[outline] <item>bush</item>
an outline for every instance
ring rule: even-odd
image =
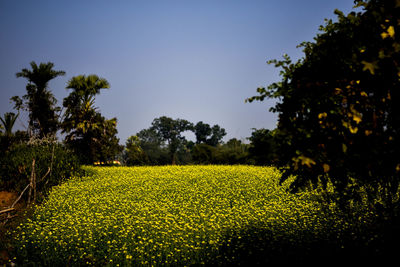
[[[366,191],[370,203],[393,214],[400,206],[399,194],[400,176],[400,78],[400,25],[398,21],[400,14],[400,7],[396,1],[372,0],[368,1],[354,1],[365,9],[361,12],[351,12],[346,16],[340,11],[335,12],[338,16],[338,22],[327,21],[326,25],[321,27],[322,32],[315,37],[314,42],[302,44],[305,56],[294,64],[287,55],[283,61],[269,61],[281,69],[282,82],[272,83],[268,88],[257,88],[259,95],[248,99],[249,101],[273,98],[278,100],[270,110],[279,114],[278,126],[274,136],[279,154],[278,166],[286,167],[282,180],[293,175],[296,179],[292,189],[297,190],[303,189],[311,181],[315,186],[321,179],[325,184],[332,181],[344,208],[354,200],[361,199],[360,192]]]
[[[28,184],[31,176],[33,159],[35,159],[35,170],[38,192],[45,193],[51,187],[60,183],[74,174],[79,170],[79,164],[76,156],[62,144],[55,142],[40,140],[42,141],[32,141],[25,143],[16,144],[10,147],[0,158],[0,187],[6,190],[21,192]],[[43,180],[41,179],[48,173],[46,177]]]
[[[217,148],[206,144],[196,144],[192,149],[192,157],[193,161],[197,164],[212,164],[214,161],[215,154],[217,150]]]

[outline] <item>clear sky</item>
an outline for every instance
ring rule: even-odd
[[[71,77],[82,74],[96,74],[108,80],[112,88],[102,92],[96,99],[96,104],[106,118],[117,117],[119,142],[123,145],[128,137],[151,125],[153,119],[162,116],[185,119],[195,123],[202,121],[211,125],[217,124],[226,129],[227,133],[224,142],[234,137],[243,140],[251,135],[252,128],[263,128],[274,129],[277,121],[277,115],[268,111],[273,102],[269,99],[262,102],[245,103],[245,99],[256,94],[257,87],[266,86],[273,82],[279,81],[278,70],[266,64],[269,59],[280,59],[285,52],[294,59],[302,57],[302,51],[295,46],[304,41],[312,41],[325,18],[337,19],[333,12],[336,7],[346,13],[350,12],[353,6],[353,0],[196,0],[177,1],[173,0],[104,1],[86,0],[44,1],[0,0],[0,115],[13,110],[9,100],[13,95],[25,95],[26,80],[15,76],[22,68],[30,68],[29,62],[53,62],[56,70],[65,70],[67,75],[51,80],[49,87],[58,100],[58,104],[62,106],[62,99],[68,95],[66,84]],[[22,114],[15,129],[21,129],[27,125],[27,114]]]

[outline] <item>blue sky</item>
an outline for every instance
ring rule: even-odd
[[[325,18],[336,18],[333,12],[336,7],[346,13],[350,12],[353,6],[353,0],[267,0],[263,1],[243,0],[129,1],[40,1],[0,0],[0,115],[13,110],[9,100],[13,95],[25,95],[26,80],[15,76],[22,68],[28,68],[30,62],[53,62],[56,70],[65,70],[67,75],[51,80],[49,87],[61,105],[68,92],[65,88],[69,79],[80,74],[96,74],[108,80],[112,88],[102,92],[96,99],[96,104],[106,118],[117,117],[120,143],[124,144],[128,137],[150,126],[153,119],[162,116],[185,119],[195,123],[201,120],[211,125],[218,124],[228,132],[225,141],[235,137],[243,140],[251,135],[252,128],[276,128],[277,115],[267,111],[274,101],[245,103],[245,99],[256,94],[257,87],[266,86],[273,82],[279,81],[278,70],[266,64],[269,59],[280,59],[285,52],[294,59],[300,58],[303,52],[295,46],[304,41],[312,41]],[[21,114],[16,128],[21,129],[27,125],[27,114]],[[194,135],[188,134],[190,140]]]

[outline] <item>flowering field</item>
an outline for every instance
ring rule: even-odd
[[[18,230],[18,250],[16,261],[22,263],[34,262],[40,265],[84,265],[88,264],[101,265],[172,265],[227,264],[235,261],[251,247],[252,253],[259,253],[264,257],[269,257],[263,250],[280,252],[276,245],[288,244],[301,246],[310,240],[327,239],[332,233],[340,239],[340,234],[346,231],[347,224],[336,215],[334,207],[323,206],[316,201],[314,193],[291,194],[286,192],[286,185],[279,186],[280,172],[271,167],[235,166],[164,166],[162,167],[84,167],[90,175],[82,178],[75,178],[53,189],[47,201],[36,210],[32,218],[21,224]],[[360,216],[359,220],[366,220]]]

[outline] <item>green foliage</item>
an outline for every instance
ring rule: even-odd
[[[16,136],[12,133],[12,129],[14,126],[15,122],[19,115],[19,113],[17,114],[10,112],[8,112],[4,114],[4,118],[0,118],[0,129],[4,129],[4,132],[0,131],[0,145],[1,153],[3,153],[8,150],[8,149],[13,143],[18,141],[20,135]]]
[[[276,161],[278,152],[275,145],[274,136],[274,132],[267,129],[254,129],[249,139],[251,142],[248,150],[250,158],[254,160],[256,165],[272,165]]]
[[[165,144],[165,143],[154,129],[150,128],[148,129],[144,129],[137,133],[137,137],[139,138],[140,143],[140,147],[145,154],[146,164],[151,165],[165,165],[171,163],[168,149]]]
[[[97,109],[94,105],[95,95],[99,94],[101,89],[110,88],[109,84],[106,80],[95,75],[91,75],[87,76],[83,75],[75,76],[68,82],[67,89],[73,89],[70,93],[63,101],[63,105],[66,109],[63,124],[63,132],[68,133],[67,140],[75,139],[94,129],[98,128],[98,122],[95,118],[97,114]]]
[[[200,121],[193,127],[193,131],[196,137],[196,144],[200,144],[202,143],[207,144],[211,146],[216,146],[221,143],[222,139],[226,134],[225,129],[220,127],[219,125],[215,125],[211,128],[209,124],[204,123]]]
[[[205,144],[196,144],[192,149],[191,154],[192,152],[192,158],[194,163],[199,164],[211,164],[215,163],[215,159],[217,151],[218,148]]]
[[[95,95],[99,94],[101,89],[110,88],[109,84],[106,80],[95,75],[80,75],[72,78],[68,83],[67,89],[72,89],[71,93],[63,100],[63,106],[66,108],[64,121],[62,122],[63,133],[67,133],[65,140],[68,145],[78,154],[82,163],[88,164],[92,164],[97,161],[103,162],[112,161],[123,148],[119,145],[119,139],[116,137],[117,131],[116,127],[117,123],[117,118],[107,119],[103,117],[94,105]]]
[[[27,79],[28,83],[26,87],[27,94],[23,96],[23,100],[17,96],[10,99],[14,101],[16,109],[25,109],[29,111],[29,125],[34,134],[38,134],[39,137],[44,137],[48,135],[54,135],[58,129],[58,117],[57,112],[61,111],[56,105],[57,100],[54,96],[48,89],[48,82],[58,76],[65,75],[65,71],[59,71],[53,70],[54,64],[50,62],[46,63],[42,63],[38,66],[34,61],[30,63],[32,70],[26,69],[22,69],[21,72],[16,73],[16,77],[22,77]]]
[[[145,153],[141,147],[140,144],[140,140],[138,136],[133,135],[128,138],[126,142],[124,153],[124,160],[126,165],[128,166],[141,165],[145,165],[149,161]]]
[[[361,191],[365,192],[369,201],[393,211],[393,205],[399,202],[400,160],[400,82],[400,27],[398,19],[400,15],[400,6],[398,1],[371,0],[371,1],[355,1],[365,9],[358,13],[352,12],[346,16],[337,10],[338,22],[327,21],[313,43],[303,43],[304,58],[293,64],[286,55],[283,61],[269,61],[276,66],[281,68],[282,81],[257,90],[259,95],[247,100],[262,100],[267,97],[279,99],[277,103],[271,110],[279,114],[279,122],[275,137],[278,146],[280,166],[287,166],[283,180],[292,175],[297,175],[293,188],[298,189],[306,185],[311,181],[314,185],[321,181],[325,184],[331,179],[344,204],[350,199],[355,200]]]
[[[14,145],[26,142],[29,140],[29,136],[27,132],[23,131],[15,131],[17,132],[10,134],[12,135],[0,135],[0,157],[1,157]]]
[[[222,164],[226,165],[243,164],[249,164],[254,163],[250,161],[248,151],[248,145],[243,143],[239,140],[234,138],[229,140],[226,144],[219,145],[215,147],[207,144],[196,144],[192,149],[192,158],[194,163],[199,164]]]
[[[210,125],[201,121],[200,121],[194,126],[193,130],[196,137],[196,144],[205,143],[206,143],[207,139],[208,136],[211,135],[212,131]]]
[[[0,121],[2,125],[1,125],[4,130],[4,135],[9,136],[13,135],[12,134],[12,129],[14,126],[15,122],[19,115],[12,112],[8,112],[4,114],[4,118],[1,118],[0,116]]]
[[[182,133],[189,130],[192,130],[194,126],[191,122],[183,119],[177,119],[175,120],[166,116],[162,116],[153,120],[151,128],[163,142],[167,142],[170,156],[172,164],[176,164],[177,158],[177,152],[180,147],[184,144],[186,140]]]
[[[79,170],[79,165],[76,156],[63,145],[56,142],[43,139],[44,140],[32,140],[22,143],[16,143],[9,148],[9,150],[1,154],[0,161],[0,188],[12,191],[20,192],[28,185],[32,170],[32,162],[35,158],[35,171],[38,183],[37,186],[38,191],[44,193],[48,191],[51,187],[60,183],[74,174]],[[41,182],[40,180],[49,170],[51,168],[47,176]]]
[[[249,145],[247,144],[242,143],[242,141],[235,138],[231,138],[227,143],[220,146],[219,146],[216,154],[215,157],[216,164],[230,164],[228,165],[237,164],[248,164],[253,162],[249,162],[248,156],[248,151]]]
[[[180,164],[182,165],[196,163],[208,164],[215,163],[220,163],[229,164],[229,160],[224,161],[220,159],[222,156],[217,160],[218,153],[210,152],[219,150],[214,148],[220,145],[223,138],[226,134],[225,130],[218,125],[211,126],[200,121],[195,125],[187,120],[179,119],[174,119],[164,116],[153,120],[151,127],[143,130],[136,134],[137,138],[132,136],[128,139],[124,156],[128,165],[153,165]],[[187,140],[183,134],[186,131],[193,131],[196,136],[196,143]],[[240,163],[236,159],[233,164]],[[202,150],[210,150],[207,152]],[[207,157],[205,153],[209,154]]]

